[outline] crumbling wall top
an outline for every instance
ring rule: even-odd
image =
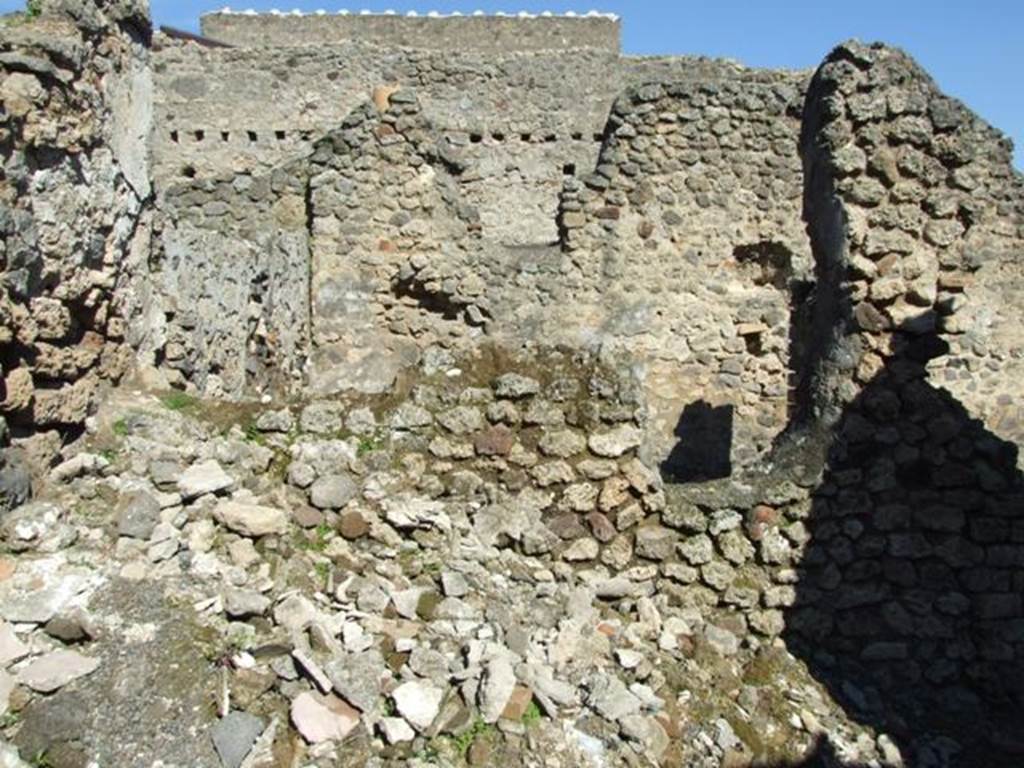
[[[481,11],[470,15],[453,14],[443,15],[434,11],[421,15],[414,12],[404,15],[393,13],[374,14],[366,11],[355,13],[344,11],[332,14],[322,11],[306,14],[299,11],[259,13],[252,11],[237,12],[227,8],[201,16],[202,35],[237,46],[262,48],[301,45],[321,45],[360,40],[384,46],[456,51],[485,51],[493,53],[591,48],[618,53],[620,49],[620,25],[618,16],[591,11],[585,14],[532,14],[528,13],[484,15]]]

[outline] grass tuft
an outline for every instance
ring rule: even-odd
[[[470,728],[453,738],[453,743],[460,755],[465,756],[474,741],[479,737],[486,737],[494,731],[494,726],[487,723],[481,718],[477,717]]]
[[[183,392],[175,391],[166,395],[161,398],[161,403],[168,409],[172,411],[181,411],[196,407],[199,403],[198,399]]]
[[[521,721],[524,726],[529,727],[537,724],[542,718],[542,713],[538,705],[535,701],[531,700],[526,709],[522,717]]]

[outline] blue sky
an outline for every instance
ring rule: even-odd
[[[468,0],[378,0],[278,0],[150,0],[155,23],[197,31],[199,14],[229,4],[236,8],[324,10],[424,11],[509,11],[553,12],[599,10],[619,14],[623,20],[623,46],[628,54],[688,53],[730,57],[751,66],[810,68],[816,66],[835,43],[853,37],[867,41],[880,40],[900,46],[913,55],[950,95],[956,96],[1014,140],[1018,168],[1024,160],[1024,0],[846,0],[717,0],[665,1],[581,0],[577,3],[522,0]],[[0,11],[22,8],[22,0],[0,0]]]

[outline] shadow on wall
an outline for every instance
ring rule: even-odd
[[[731,476],[731,457],[734,407],[730,405],[714,406],[705,401],[698,401],[685,406],[673,434],[680,439],[660,466],[662,477],[668,482],[681,483],[710,480]]]
[[[991,434],[953,396],[927,382],[925,363],[946,351],[946,344],[935,335],[899,336],[897,354],[845,410],[832,439],[825,471],[806,522],[809,536],[793,606],[787,612],[784,637],[789,648],[829,690],[851,718],[889,735],[900,751],[906,768],[973,766],[1017,768],[1024,764],[1024,513],[1021,474],[1017,467],[1018,447]],[[822,744],[803,766],[845,765]]]

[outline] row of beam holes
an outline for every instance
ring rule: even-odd
[[[193,165],[187,165],[182,168],[181,175],[186,178],[196,178],[197,172]],[[203,142],[206,138],[206,130],[198,129],[191,133],[196,142]],[[259,139],[258,132],[249,130],[245,132],[249,143],[256,143]],[[178,130],[171,130],[170,135],[171,141],[176,144],[180,143],[181,135]],[[286,140],[286,131],[278,130],[273,132],[276,140],[281,141]],[[231,131],[220,131],[220,138],[222,142],[229,142],[231,138]],[[312,131],[302,131],[299,135],[302,140],[309,141],[312,137]]]
[[[206,131],[202,130],[195,130],[190,133],[196,142],[203,142],[206,138]],[[257,131],[245,131],[249,143],[255,143],[259,141],[259,136]],[[181,140],[181,133],[177,130],[170,131],[170,140],[177,145]],[[288,137],[286,131],[278,130],[273,132],[276,140],[282,141]],[[220,136],[221,142],[228,142],[231,138],[231,132],[227,131],[221,131]],[[308,131],[302,131],[299,135],[302,140],[307,141],[312,139],[312,132]]]
[[[572,176],[576,174],[576,167],[574,163],[568,163],[562,166],[563,175]],[[469,137],[472,144],[478,144],[483,142],[484,135],[480,133],[471,133]],[[493,132],[490,137],[495,141],[500,143],[506,141],[506,135],[502,132]],[[544,143],[553,143],[558,141],[557,134],[546,134],[543,138]],[[522,142],[528,143],[533,141],[533,135],[530,133],[522,133],[518,135]],[[572,132],[571,139],[575,141],[582,141],[584,137],[583,132]],[[603,134],[597,133],[593,133],[593,141],[600,142],[603,140]]]
[[[574,175],[577,167],[572,163],[563,165],[563,173],[568,176]],[[204,141],[207,133],[202,129],[193,131],[194,139],[198,142]],[[470,133],[470,143],[478,144],[483,141],[483,134],[477,133]],[[493,132],[490,137],[497,142],[504,142],[507,136],[502,132]],[[258,133],[252,130],[245,132],[250,143],[258,142]],[[170,132],[170,140],[176,144],[180,143],[180,133],[176,129]],[[557,134],[546,134],[542,140],[546,143],[553,143],[558,141]],[[195,169],[188,165],[183,171],[183,175],[189,178],[195,177]],[[522,142],[532,142],[533,136],[529,133],[523,133],[518,136]],[[279,130],[274,132],[276,140],[281,141],[286,140],[286,132]],[[227,131],[221,131],[220,136],[222,142],[229,142],[231,134]],[[583,141],[583,133],[574,131],[571,135],[572,140]],[[311,132],[304,131],[300,133],[301,140],[309,141],[312,136]],[[600,142],[603,138],[602,134],[596,133],[592,136],[595,142]]]
[[[469,139],[472,144],[478,144],[482,142],[484,138],[484,134],[472,131],[469,135]],[[507,135],[503,132],[494,132],[489,135],[495,141],[501,143],[507,139]],[[556,134],[545,134],[543,137],[543,142],[548,143],[558,142],[559,138]],[[534,142],[534,135],[530,133],[521,133],[518,138],[523,142]],[[584,134],[581,132],[573,132],[570,136],[573,141],[580,141],[584,140]],[[595,132],[592,136],[594,142],[601,142],[603,139],[603,134]]]
[[[202,129],[193,131],[192,135],[196,142],[203,142],[206,137],[206,132]],[[478,144],[483,141],[485,135],[478,133],[470,133],[469,138],[471,143]],[[504,142],[507,138],[504,132],[493,132],[490,137],[497,142]],[[176,144],[180,143],[182,134],[177,130],[171,130],[170,135],[171,141]],[[259,141],[258,132],[249,130],[245,132],[250,143]],[[547,143],[553,143],[558,141],[558,136],[554,134],[546,134],[542,140]],[[282,141],[286,139],[286,131],[278,130],[273,132],[276,140]],[[523,133],[518,136],[522,142],[533,142],[533,135],[529,133]],[[231,137],[231,133],[223,130],[220,134],[221,141],[228,142]],[[583,141],[583,133],[575,132],[571,134],[571,140]],[[300,133],[301,140],[311,140],[312,132],[304,131]],[[592,140],[599,143],[603,137],[601,133],[595,133]]]

